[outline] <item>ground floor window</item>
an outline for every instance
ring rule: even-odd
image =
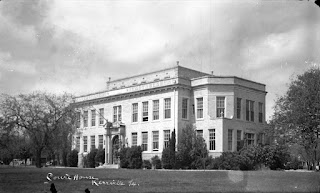
[[[84,144],[83,142],[84,146],[83,144],[84,152],[87,152],[87,136],[83,136],[83,140]]]
[[[159,131],[153,131],[153,151],[158,151],[159,147]]]
[[[132,146],[137,146],[137,133],[132,133]]]
[[[165,130],[164,133],[164,148],[170,147],[169,146],[170,134],[170,130]]]
[[[142,151],[147,151],[148,149],[148,132],[142,132]]]
[[[215,150],[216,149],[215,138],[215,129],[209,129],[209,150]]]
[[[231,151],[232,151],[232,147],[233,139],[232,141],[233,135],[233,130],[229,129],[228,130],[228,150]]]
[[[254,134],[252,133],[247,133],[246,135],[247,145],[249,146],[250,145],[254,145]]]

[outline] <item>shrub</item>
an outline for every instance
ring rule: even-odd
[[[99,164],[100,163],[104,164],[105,162],[105,149],[99,148],[95,157],[95,162]]]
[[[161,169],[161,160],[160,159],[157,155],[153,157],[152,156],[151,161],[152,165],[154,169]]]
[[[266,146],[266,154],[265,163],[271,170],[284,169],[285,167],[285,162],[286,164],[289,160],[290,156],[286,147],[284,146],[278,145],[275,145],[271,146]]]
[[[143,160],[142,168],[149,169],[153,168],[152,167],[150,160]]]
[[[68,166],[71,167],[77,167],[78,161],[78,151],[75,149],[71,151],[68,156],[67,163],[68,161]]]
[[[170,162],[171,158],[170,160],[170,148],[168,147],[164,149],[162,153],[162,160],[161,158],[163,168],[166,169],[171,169],[173,168]]]
[[[98,149],[92,149],[88,155],[87,156],[87,163],[89,168],[94,168],[98,165],[95,160],[96,155],[98,151]]]
[[[134,169],[138,169],[141,168],[142,164],[142,150],[140,146],[132,146],[134,147],[123,148],[121,149],[119,154],[120,156],[120,166],[124,168]]]

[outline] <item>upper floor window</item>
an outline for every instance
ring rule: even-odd
[[[113,109],[113,113],[114,111],[113,116],[113,122],[118,122],[116,121],[121,122],[121,117],[122,119],[121,114],[122,113],[121,110],[122,112],[121,106],[114,106]]]
[[[142,105],[143,109],[142,114],[142,121],[144,122],[148,121],[148,102],[143,102]]]
[[[237,112],[236,110],[237,114],[237,119],[241,119],[241,100],[242,102],[241,98],[237,98]]]
[[[203,118],[203,98],[198,98],[196,99],[197,101],[197,118],[200,119],[198,118]]]
[[[91,126],[95,126],[96,120],[96,111],[95,110],[91,110]]]
[[[187,119],[188,117],[188,99],[187,98],[183,98],[182,101],[182,117],[183,119]]]
[[[100,108],[99,111],[99,124],[102,125],[104,124],[104,108]]]
[[[215,150],[216,149],[215,146],[216,148],[215,141],[215,129],[209,129],[209,150]]]
[[[84,127],[88,127],[88,111],[84,111],[84,115],[83,119],[84,123]]]
[[[159,120],[159,100],[154,100],[153,103],[153,120]]]
[[[254,121],[254,101],[246,100],[246,120],[249,121]]]
[[[76,127],[79,128],[80,126],[80,120],[81,114],[82,113],[78,112],[76,114]]]
[[[263,103],[258,102],[260,103],[258,103],[259,107],[259,122],[262,123],[263,121]]]
[[[133,105],[132,103],[132,122],[137,122],[138,120],[138,103],[134,103]]]
[[[216,107],[217,109],[216,108],[217,117],[224,117],[225,113],[225,97],[217,97],[216,100]]]
[[[164,100],[164,104],[165,102],[164,107],[164,112],[165,110],[164,114],[165,114],[164,118],[166,119],[171,118],[171,98],[167,98],[165,99]]]

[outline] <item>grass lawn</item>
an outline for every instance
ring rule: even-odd
[[[0,167],[0,193],[21,192],[35,193],[46,192],[50,192],[50,184],[53,182],[59,193],[83,193],[87,187],[91,193],[128,192],[222,192],[320,192],[320,172],[314,172],[256,171],[196,171],[179,171],[157,170],[131,170],[121,169],[117,170],[105,169],[89,169],[67,168],[54,168],[14,167]],[[89,178],[98,178],[98,180],[87,179]],[[52,176],[47,174],[52,172]]]

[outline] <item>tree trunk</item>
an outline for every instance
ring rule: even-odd
[[[36,152],[36,160],[35,160],[36,162],[36,166],[37,168],[41,168],[41,155],[42,149],[37,149]]]
[[[63,166],[67,166],[67,153],[64,149],[62,152],[62,164]]]

